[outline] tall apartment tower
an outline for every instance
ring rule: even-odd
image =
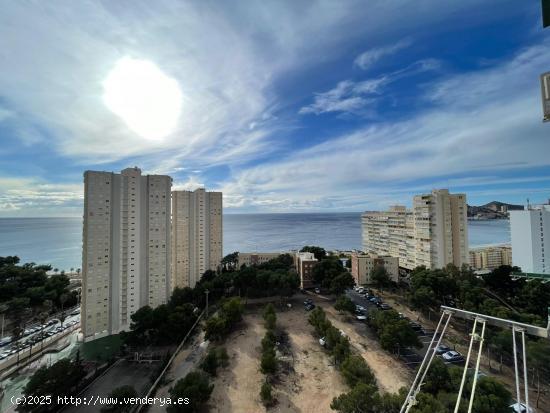
[[[545,274],[550,274],[550,262],[545,259],[550,256],[548,253],[550,245],[550,204],[532,206],[528,206],[526,210],[510,211],[510,217],[512,248],[512,261],[514,266],[520,267],[523,272]]]
[[[416,266],[423,265],[429,268],[442,268],[450,263],[460,267],[464,264],[469,264],[468,234],[466,194],[450,194],[446,188],[439,190],[433,190],[431,194],[418,195],[414,197],[413,202],[414,221],[416,244]]]
[[[413,209],[407,209],[403,206],[393,206],[387,211],[373,211],[365,212],[362,216],[363,251],[383,256],[399,257],[399,265],[407,269],[413,269],[422,264],[428,268],[441,268],[450,263],[459,266],[469,263],[466,195],[462,194],[449,194],[448,189],[433,190],[430,194],[418,195],[413,198]]]
[[[172,282],[175,287],[189,287],[193,288],[207,270],[217,270],[221,263],[223,251],[222,244],[222,192],[208,192],[201,188],[194,191],[172,191]]]
[[[170,253],[171,228],[170,223],[170,200],[172,180],[169,176],[155,175],[141,176],[141,170],[136,167],[125,169],[119,174],[107,172],[85,171],[84,176],[84,204],[81,321],[84,339],[88,341],[129,329],[131,315],[141,307],[147,305],[154,307],[167,302],[171,292]]]

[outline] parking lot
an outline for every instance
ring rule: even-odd
[[[421,349],[406,348],[399,351],[399,356],[408,367],[415,369],[422,361],[426,353],[429,349],[429,345],[435,332],[433,329],[426,328],[416,321],[409,320],[411,325],[418,335],[419,339],[423,345]],[[393,309],[379,297],[373,296],[369,294],[366,296],[354,290],[348,290],[346,293],[355,305],[365,308],[364,315],[373,310],[379,310],[383,311]],[[454,357],[448,354],[444,357],[443,347],[435,352],[447,364],[464,365],[464,359],[460,353]],[[437,335],[434,340],[434,346],[437,342]],[[442,347],[449,343],[441,342]],[[449,345],[448,350],[452,350]]]
[[[41,325],[38,324],[27,327],[20,338],[14,342],[10,337],[4,338],[0,345],[0,370],[1,370],[13,364],[12,361],[19,355],[20,359],[35,353],[36,349],[42,348],[49,345],[55,341],[57,336],[61,337],[67,330],[72,329],[79,324],[80,318],[80,313],[76,310],[71,313],[63,323],[57,318],[53,318]]]

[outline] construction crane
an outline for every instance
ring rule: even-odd
[[[468,368],[475,345],[477,343],[477,354],[475,358],[475,367],[467,412],[471,413],[478,379],[479,368],[485,336],[486,325],[512,329],[512,335],[517,405],[522,407],[521,386],[523,380],[523,390],[526,412],[530,412],[529,401],[527,365],[525,336],[529,335],[548,339],[550,335],[550,307],[548,311],[548,322],[546,328],[531,325],[446,306],[441,306],[442,314],[423,360],[399,413],[407,413],[417,403],[417,396],[420,391],[427,373],[439,347],[452,317],[474,321],[472,330],[470,334],[470,341],[457,399],[455,406],[454,413],[458,413],[462,399],[462,395],[466,380]],[[521,336],[521,346],[523,366],[523,378],[521,377],[517,353],[518,355],[517,336]]]

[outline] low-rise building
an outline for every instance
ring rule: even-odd
[[[294,263],[295,267],[300,279],[300,287],[303,289],[311,288],[314,287],[313,272],[313,268],[318,262],[313,253],[307,252],[297,252],[294,257]]]
[[[510,246],[506,245],[502,246],[495,246],[471,249],[469,252],[469,259],[470,267],[474,270],[491,270],[503,265],[512,265],[512,250]]]
[[[241,268],[243,265],[250,266],[259,265],[269,261],[278,257],[283,253],[277,252],[245,252],[243,253],[239,252],[238,255],[237,268]]]
[[[398,282],[399,278],[399,258],[390,256],[379,256],[372,254],[367,254],[355,253],[351,255],[351,272],[357,285],[371,284],[371,275],[374,269],[380,266],[385,268],[390,279],[395,282]]]

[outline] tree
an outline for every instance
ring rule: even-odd
[[[210,398],[214,386],[210,384],[208,376],[204,373],[199,371],[193,371],[177,382],[174,387],[170,389],[169,393],[172,400],[180,398],[188,400],[189,404],[176,404],[168,406],[167,411],[170,413],[188,413],[197,412]]]
[[[228,271],[233,271],[237,268],[239,252],[234,252],[232,253],[227,255],[222,258],[221,263],[223,270]]]
[[[277,361],[275,349],[272,347],[266,349],[262,351],[261,362],[260,366],[263,374],[272,374],[276,372],[277,368]]]
[[[353,276],[348,272],[346,271],[341,273],[331,280],[330,285],[330,289],[332,293],[337,295],[342,294],[348,289],[354,287],[355,283]]]
[[[215,348],[211,348],[201,363],[200,368],[212,376],[216,376],[218,367],[226,367],[228,364],[228,355],[226,349],[222,347]]]
[[[499,382],[495,378],[489,377],[483,377],[478,380],[472,411],[479,413],[498,413],[508,411],[512,400],[510,392]]]
[[[263,317],[265,322],[265,326],[267,330],[271,330],[275,329],[276,323],[276,316],[275,309],[271,303],[264,308],[263,315]]]
[[[385,267],[381,265],[376,265],[371,273],[371,277],[370,278],[372,283],[378,288],[386,288],[392,285],[392,281]]]
[[[330,288],[332,280],[344,272],[348,272],[343,268],[341,261],[336,258],[329,258],[319,262],[315,264],[312,270],[312,275],[315,282],[320,285],[324,288]]]
[[[138,396],[137,392],[133,386],[129,385],[126,385],[115,388],[109,395],[109,397],[113,402],[101,408],[101,412],[106,413],[122,413],[131,412],[134,406],[128,403],[124,403],[125,398],[126,399],[139,397]]]
[[[355,305],[351,300],[350,298],[345,295],[340,295],[336,301],[335,305],[335,309],[341,312],[345,312],[346,311],[352,313],[356,312],[355,311]]]
[[[274,400],[272,392],[272,387],[270,383],[266,381],[261,385],[260,395],[262,402],[265,407],[268,407],[273,404]]]
[[[422,391],[424,391],[436,395],[441,391],[448,391],[452,390],[451,380],[451,376],[448,368],[440,358],[433,359],[433,361],[426,375],[425,381],[422,387]]]
[[[219,341],[223,339],[227,333],[228,329],[227,325],[227,321],[224,317],[214,316],[207,320],[205,327],[205,339],[213,341]]]
[[[547,342],[540,340],[528,342],[527,353],[528,364],[534,369],[534,375],[536,375],[536,383],[537,393],[536,406],[538,409],[541,392],[541,376],[547,382],[549,374],[548,371],[548,366],[550,366],[550,346]]]
[[[59,407],[57,403],[57,397],[69,396],[74,393],[85,373],[80,364],[66,358],[58,361],[50,367],[41,367],[35,372],[25,387],[23,392],[25,396],[29,397],[38,396],[51,396],[52,401],[52,405],[31,405],[23,404],[18,406],[18,411],[25,412],[46,412]]]
[[[320,261],[326,258],[327,255],[325,249],[321,247],[315,246],[305,246],[299,251],[302,252],[308,252],[313,253],[316,259]]]
[[[172,307],[176,307],[185,304],[189,303],[193,303],[194,301],[193,289],[186,287],[182,288],[177,286],[173,291],[170,299],[169,304]]]
[[[380,398],[375,385],[363,383],[359,383],[353,387],[351,391],[334,398],[330,405],[331,409],[335,410],[341,413],[379,413],[378,407],[380,403]]]
[[[349,355],[341,365],[341,371],[347,383],[351,387],[353,387],[359,383],[363,383],[371,385],[376,385],[376,379],[373,373],[362,357],[355,355]]]

